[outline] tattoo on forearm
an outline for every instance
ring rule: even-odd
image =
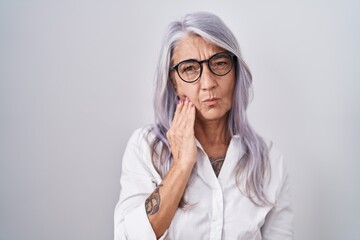
[[[160,207],[160,202],[161,200],[160,195],[159,188],[163,186],[162,184],[161,184],[157,186],[152,194],[146,199],[145,204],[146,211],[147,215],[152,215],[158,212]]]
[[[224,157],[217,158],[215,157],[211,157],[209,158],[214,171],[217,177],[218,177],[219,174],[225,159]]]

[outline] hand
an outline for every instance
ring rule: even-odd
[[[179,100],[172,123],[171,127],[168,131],[166,135],[170,145],[170,149],[173,156],[174,165],[178,165],[184,167],[192,169],[197,159],[197,149],[194,132],[195,114],[196,111],[194,105],[190,101],[188,97],[184,100]]]

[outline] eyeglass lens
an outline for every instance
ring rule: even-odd
[[[216,75],[221,76],[225,75],[229,73],[232,67],[232,56],[231,56],[227,53],[220,53],[213,55],[210,59],[201,61],[191,60],[187,60],[183,62],[181,62],[178,66],[177,71],[180,77],[185,81],[191,82],[195,81],[200,77],[202,70],[202,64],[203,62],[207,62],[211,72]]]

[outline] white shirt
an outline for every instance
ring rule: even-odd
[[[293,214],[291,207],[288,174],[284,166],[283,157],[273,146],[270,150],[271,179],[265,189],[266,196],[275,206],[260,207],[253,204],[239,189],[236,185],[234,171],[236,164],[244,153],[239,136],[234,136],[229,145],[224,163],[217,178],[206,154],[198,141],[198,158],[194,178],[186,189],[185,198],[191,206],[187,209],[178,209],[169,228],[161,239],[175,240],[188,239],[200,240],[205,239],[218,240],[222,239],[261,240],[282,240],[293,239],[293,230],[292,226]],[[145,208],[145,200],[154,190],[157,184],[161,184],[161,178],[153,166],[151,158],[151,151],[146,135],[149,128],[135,130],[129,141],[125,151],[122,163],[122,171],[120,179],[121,188],[119,201],[115,208],[114,221],[114,228],[115,240],[125,239],[138,240],[151,240],[156,238],[147,216]]]

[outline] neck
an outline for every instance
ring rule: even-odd
[[[217,120],[205,121],[197,119],[195,122],[195,129],[194,127],[196,137],[202,145],[205,144],[225,144],[227,145],[229,141],[229,136],[227,126],[226,115],[222,118]]]

